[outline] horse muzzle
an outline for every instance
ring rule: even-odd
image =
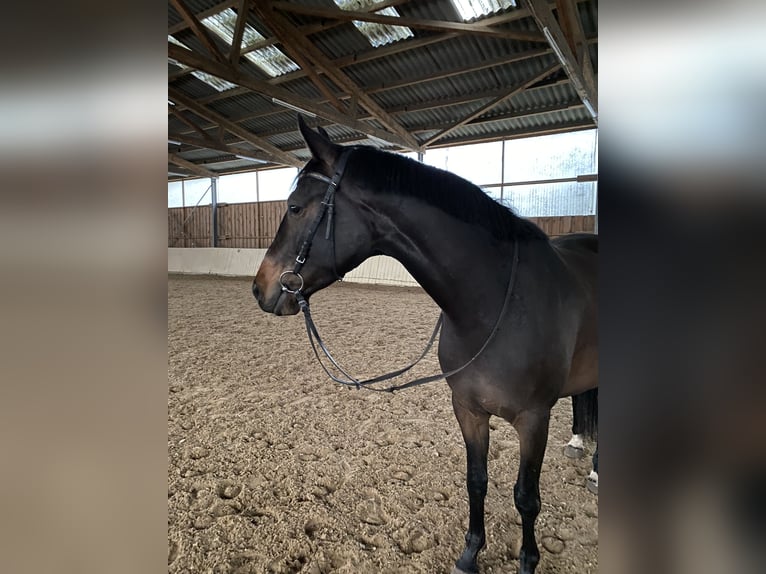
[[[294,295],[283,290],[277,286],[265,292],[254,282],[252,288],[253,293],[261,309],[266,312],[279,316],[296,315],[300,309]]]

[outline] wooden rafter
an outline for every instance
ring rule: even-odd
[[[420,101],[416,104],[406,104],[389,108],[388,112],[395,115],[408,112],[414,112],[467,103],[494,98],[506,93],[508,89],[495,89],[484,92],[468,94],[454,97]],[[277,111],[261,112],[248,113],[232,118],[235,123],[269,116],[281,112]],[[569,79],[565,77],[561,79],[537,84],[524,91],[528,92],[570,83]],[[271,136],[285,134],[287,130],[266,131],[264,135]],[[360,115],[357,119],[367,120],[372,118],[368,115]],[[443,125],[436,127],[431,127],[426,131],[432,131],[436,129],[443,129]],[[421,132],[421,128],[409,130],[413,133]],[[561,109],[569,109],[573,106],[568,105]],[[506,119],[512,116],[504,116],[497,119]],[[185,134],[192,133],[187,131],[179,133]],[[549,111],[558,111],[554,109]]]
[[[219,175],[205,168],[172,153],[168,153],[168,159],[169,163],[182,167],[200,176],[213,178]]]
[[[357,64],[371,61],[447,41],[459,37],[459,33],[451,32],[410,39],[352,54],[333,60],[333,67],[344,68]],[[530,17],[529,9],[521,8],[512,12],[484,19],[482,23],[486,25],[494,25]],[[216,93],[199,100],[200,102],[207,103],[243,94],[249,91],[245,88],[239,88]],[[268,80],[269,84],[276,85],[289,82],[306,75],[303,68]],[[319,26],[322,30],[329,29],[330,25],[316,25],[312,24],[297,28],[301,35],[306,36]],[[251,49],[271,45],[277,40],[274,36],[244,50],[243,53]],[[168,75],[171,80],[191,72],[191,70],[185,70]],[[597,37],[587,38],[587,43],[596,43]],[[575,0],[579,3],[587,0]],[[343,96],[338,97],[342,100]]]
[[[202,41],[204,47],[191,50],[169,45],[169,56],[176,49],[202,67],[177,59],[191,68],[169,74],[169,80],[200,70],[237,84],[236,88],[191,101],[199,105],[248,93],[282,100],[318,116],[317,124],[337,123],[390,142],[400,149],[412,148],[391,125],[382,126],[377,117],[361,103],[358,92],[351,91],[333,78],[333,72],[361,63],[465,36],[467,30],[443,30],[373,49],[368,49],[333,60],[308,39],[308,35],[339,26],[348,26],[350,20],[376,21],[382,6],[412,3],[416,0],[391,0],[359,10],[368,14],[367,18],[338,9],[330,1],[322,6],[274,0],[215,0],[217,5],[196,14],[197,23],[208,32],[208,37],[223,55],[221,59]],[[548,44],[519,55],[522,59],[548,55],[542,62],[552,62],[550,55],[555,52],[565,73],[556,73],[556,84],[570,83],[584,105],[572,98],[539,108],[510,111],[488,117],[487,111],[513,96],[509,88],[495,88],[478,93],[457,95],[448,90],[444,98],[385,107],[384,111],[398,126],[402,120],[401,113],[471,102],[479,108],[456,121],[454,112],[450,119],[442,122],[407,122],[404,132],[422,148],[459,144],[476,138],[454,132],[462,126],[551,113],[562,110],[587,108],[597,113],[597,85],[589,48],[598,38],[586,38],[577,4],[593,0],[524,0],[520,8],[465,24],[500,32],[514,32],[497,25],[507,21],[532,17],[542,34],[533,29],[538,40]],[[185,125],[172,124],[181,135],[168,136],[187,145],[283,164],[271,154],[244,148],[239,140],[253,141],[220,124],[217,117],[202,116],[179,100],[178,106],[169,106],[169,113]],[[258,48],[262,46],[277,44],[301,66],[300,70],[265,80],[236,67],[245,53]],[[414,83],[445,78],[518,61],[507,59],[494,61],[480,60],[477,67],[462,67],[409,79],[397,77],[395,82],[372,81],[359,86],[341,71],[359,91],[367,97],[389,90],[401,89]],[[287,33],[277,25],[258,17],[269,30],[260,29],[268,38],[245,47],[240,40],[245,34],[247,13],[258,6],[279,6],[274,12],[285,20]],[[231,6],[239,14],[232,32],[241,38],[228,47],[200,22],[205,18]],[[257,129],[258,137],[243,126],[243,121],[286,112],[275,105],[272,109],[221,116],[243,133],[269,143],[265,138],[294,131],[289,129]],[[303,76],[311,80],[325,97],[303,98],[280,86]],[[308,10],[325,10],[342,13],[343,18],[317,15],[299,27],[286,12],[304,12]],[[562,122],[561,118],[546,133],[594,127],[590,120]],[[510,139],[541,133],[539,127],[501,136]],[[327,59],[319,65],[303,47],[305,42]],[[190,30],[200,37],[194,27],[185,19],[169,29]],[[198,168],[194,173],[207,177],[218,176],[215,172],[200,173],[201,163],[188,162]],[[178,4],[192,6],[189,0],[172,0],[171,6]],[[273,147],[287,154],[296,146]],[[400,17],[385,24],[406,25]],[[426,26],[437,21],[412,18]],[[501,135],[493,134],[483,139],[498,139]],[[266,92],[264,84],[278,90]],[[226,136],[224,141],[225,129],[236,136]],[[489,38],[495,34],[478,32]],[[360,137],[350,134],[347,141]],[[188,171],[191,166],[177,163]],[[430,29],[416,24],[413,28]]]
[[[331,105],[341,113],[347,113],[348,111],[335,94],[331,90],[315,70],[312,64],[297,50],[288,50],[290,55],[306,73],[314,86],[324,95],[325,101]]]
[[[516,86],[506,93],[499,96],[470,113],[448,127],[442,130],[427,140],[424,145],[428,146],[441,139],[448,134],[478,117],[510,98],[518,94],[548,76],[561,67],[561,65],[557,63],[546,67],[546,68],[540,72]]]
[[[186,65],[212,74],[272,98],[276,98],[290,103],[316,115],[364,133],[405,148],[410,148],[410,143],[396,135],[361,121],[354,119],[331,108],[324,106],[309,98],[300,97],[280,87],[269,84],[241,71],[235,71],[228,67],[169,42],[168,47],[169,56]]]
[[[529,110],[505,113],[489,118],[483,118],[479,117],[466,123],[469,125],[478,125],[500,121],[528,118],[550,113],[577,109],[584,107],[579,99],[565,103],[559,103]],[[414,127],[412,131],[418,133],[432,132],[435,130],[445,129],[444,124],[440,125],[422,125]]]
[[[272,157],[257,151],[243,148],[225,143],[219,140],[195,138],[180,134],[175,133],[167,135],[169,139],[188,145],[200,148],[213,150],[233,154],[231,155],[244,156],[253,159],[266,162],[273,162]]]
[[[307,36],[332,29],[345,24],[345,22],[336,20],[324,20],[320,22],[298,26],[298,30],[303,36]],[[386,0],[361,9],[366,12],[371,11],[377,11],[386,7],[390,7],[407,3],[411,0]],[[277,36],[270,36],[249,46],[244,52],[260,49],[274,44],[278,42]]]
[[[237,8],[237,19],[234,32],[233,39],[229,54],[229,62],[237,68],[240,56],[242,40],[249,10],[249,0],[239,0]]]
[[[371,61],[407,51],[450,40],[460,36],[456,31],[441,34],[410,39],[342,57],[333,61],[335,66],[343,68],[359,63]],[[485,26],[493,26],[530,17],[530,11],[526,8],[518,8],[510,12],[482,19],[481,23]],[[340,20],[330,20],[298,27],[298,32],[304,36],[328,30],[346,23]],[[228,0],[202,12],[197,16],[204,18],[218,13],[226,8],[234,6],[239,0]],[[248,52],[272,45],[277,42],[277,38],[272,36],[241,49],[241,55]],[[306,75],[304,71],[300,69],[269,80],[273,84],[288,82]],[[367,7],[364,11],[377,11],[389,6],[394,6],[406,3],[411,0],[389,0]],[[206,103],[238,94],[231,90],[227,92],[214,94],[207,99]],[[169,29],[170,34],[177,33],[189,27],[185,20]],[[190,73],[192,70],[182,70],[169,75],[170,80]],[[554,8],[556,0],[549,0],[549,4]],[[589,0],[573,0],[578,4]]]
[[[592,63],[587,42],[580,18],[576,0],[556,0],[556,9],[560,26],[572,52],[576,58],[582,69],[585,82],[589,90],[596,91],[596,86]]]
[[[302,166],[302,163],[293,155],[283,151],[266,140],[250,132],[241,126],[231,121],[220,114],[198,103],[174,89],[170,88],[168,91],[170,97],[176,102],[182,104],[191,110],[197,115],[206,119],[222,127],[251,144],[265,151],[277,163],[296,166]]]
[[[200,20],[219,13],[225,9],[236,5],[239,0],[225,0],[210,8],[198,13],[197,16]],[[175,34],[189,28],[189,23],[185,20],[182,21],[172,26],[168,30],[168,34]]]
[[[342,89],[351,95],[355,95],[360,106],[364,107],[383,126],[401,138],[408,148],[416,151],[420,149],[420,143],[396,120],[368,95],[363,91],[343,72],[333,64],[332,60],[307,39],[296,32],[291,23],[282,15],[263,4],[257,4],[255,10],[277,36],[283,36],[282,43],[291,53],[302,52],[313,62],[320,71]]]
[[[175,106],[169,106],[169,112],[178,119],[185,124],[194,130],[201,134],[202,137],[206,139],[210,139],[209,134],[200,126],[190,118],[186,117],[179,111],[175,109]]]
[[[584,107],[578,99],[567,103],[560,103],[534,109],[507,113],[487,119],[478,118],[468,123],[474,125],[502,120],[507,120],[529,118],[549,113],[576,109]],[[236,155],[242,155],[256,159],[261,159],[258,155],[254,155],[254,152],[220,142],[212,145],[201,139],[174,133],[167,136],[172,140],[189,145],[202,148],[211,149]],[[420,125],[412,129],[413,133],[426,133],[445,128],[444,123]],[[336,140],[337,143],[345,144],[358,142],[361,138],[356,135]],[[280,130],[272,130],[267,135],[279,135],[287,132]],[[451,139],[449,143],[439,143],[431,147],[436,148],[451,144]],[[581,127],[578,123],[578,129],[593,127],[591,123],[586,123]],[[296,151],[302,149],[299,147],[290,147],[285,151]],[[265,162],[269,159],[264,157]],[[523,132],[528,135],[527,131]]]
[[[435,145],[434,149],[442,147],[446,147],[467,144],[481,143],[494,141],[509,140],[562,133],[589,129],[593,129],[593,122],[589,119],[587,120],[578,120],[565,123],[555,127],[547,128],[542,130],[537,127],[499,134],[494,134],[478,138],[472,135],[446,140],[442,143]]]
[[[335,61],[340,65],[346,59],[350,59],[349,64],[375,59],[410,49],[416,48],[419,41],[425,41],[429,44],[447,40],[462,34],[451,32],[443,35],[411,39],[372,49],[360,54],[353,54]],[[518,8],[510,12],[481,19],[481,26],[493,26],[530,17],[530,11],[526,8]],[[320,22],[298,26],[298,31],[305,37],[316,33],[325,31],[346,24],[347,20],[330,20],[324,19]],[[379,11],[384,8],[408,3],[413,0],[388,0],[367,6],[359,11],[368,12]],[[243,49],[243,53],[272,45],[277,42],[277,38],[272,36]],[[303,73],[299,70],[275,79],[280,80],[286,77],[293,79]],[[579,4],[590,0],[574,0]],[[555,0],[548,1],[555,6]]]
[[[597,91],[585,79],[582,68],[570,48],[566,38],[552,12],[546,0],[524,0],[541,31],[549,38],[549,43],[561,61],[563,67],[570,79],[573,87],[585,106],[593,110],[594,122],[597,123],[598,105]]]
[[[383,84],[377,87],[369,87],[365,88],[366,93],[373,94],[414,84],[420,82],[441,79],[500,65],[506,65],[518,61],[553,53],[552,48],[541,48],[534,50],[520,53],[511,58],[505,57],[485,61],[473,67],[463,67],[449,70],[439,71],[429,75]],[[236,88],[201,98],[197,101],[205,104],[248,93],[250,90],[246,88]],[[355,57],[352,55],[332,61],[336,67],[345,67],[349,59]],[[292,74],[286,74],[268,81],[271,85],[281,84],[281,80]],[[591,37],[586,40],[588,44],[597,42],[597,37]],[[358,57],[358,61],[363,61],[368,53],[364,52]],[[348,99],[349,95],[339,95],[339,100]],[[246,119],[257,117],[248,115]],[[428,44],[421,44],[417,47],[421,47]],[[295,74],[302,73],[299,69]],[[384,50],[388,46],[377,50]],[[451,34],[447,36],[455,36]]]
[[[216,45],[208,30],[185,4],[182,0],[170,0],[175,8],[187,22],[196,35],[211,54],[220,62],[226,62],[225,58]]]
[[[256,10],[261,19],[269,28],[281,42],[283,48],[294,61],[296,62],[309,78],[313,84],[324,96],[327,102],[341,113],[347,113],[347,109],[319,76],[317,72],[314,68],[314,64],[303,54],[303,50],[294,47],[300,40],[296,37],[301,35],[291,26],[283,25],[283,22],[267,9],[261,10]]]
[[[550,54],[552,50],[548,48],[538,48],[532,50],[485,60],[478,64],[470,66],[463,66],[451,69],[439,70],[429,74],[423,74],[417,77],[405,78],[401,80],[388,82],[382,82],[378,85],[367,88],[367,92],[372,94],[376,93],[409,86],[429,81],[439,80],[498,66],[503,66],[514,63],[537,58]]]
[[[168,82],[171,82],[182,77],[189,75],[193,70],[186,68],[187,69],[182,69],[168,74]]]
[[[451,32],[457,32],[497,38],[534,42],[546,42],[543,35],[528,32],[499,29],[483,24],[474,24],[441,20],[434,20],[389,16],[374,12],[354,11],[343,10],[339,8],[328,8],[309,6],[283,1],[277,1],[272,3],[275,8],[282,11],[322,18],[331,18],[344,21],[361,21],[392,25],[432,31]]]
[[[450,106],[469,103],[476,101],[497,97],[507,92],[507,89],[498,88],[484,92],[474,93],[446,98],[441,98],[430,100],[423,100],[413,104],[407,104],[391,107],[390,111],[395,114],[410,112],[416,112]],[[564,78],[562,79],[538,84],[526,90],[528,92],[553,86],[568,84],[570,79]]]
[[[219,13],[225,9],[236,6],[240,0],[225,0],[218,4],[201,12],[197,16],[202,19]],[[302,33],[309,34],[330,29],[340,24],[336,22],[328,22],[330,23],[311,24],[301,28]],[[389,6],[394,6],[406,3],[412,0],[386,0],[366,9],[368,10],[379,10]],[[189,28],[188,22],[183,20],[169,28],[168,33],[173,34],[177,33]],[[275,40],[272,37],[271,41],[267,38],[264,44],[259,43],[261,47],[273,44]]]

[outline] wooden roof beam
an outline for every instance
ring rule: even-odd
[[[249,12],[249,0],[239,0],[239,3],[237,7],[237,19],[234,32],[233,39],[229,54],[229,61],[233,67],[237,67],[238,65],[241,53],[241,46],[244,32],[247,21],[247,16]]]
[[[187,169],[192,172],[203,177],[219,177],[216,173],[206,169],[173,153],[168,153],[168,162],[183,168]]]
[[[396,115],[403,113],[420,111],[454,105],[462,104],[496,97],[506,93],[507,89],[495,89],[487,92],[468,94],[445,99],[437,99],[419,102],[413,105],[405,105],[395,106],[388,109],[389,113]],[[253,112],[232,118],[230,119],[236,123],[269,116],[282,112],[282,109],[265,112]],[[527,89],[526,91],[532,91],[549,87],[563,85],[570,83],[568,76],[557,80],[540,83]],[[274,135],[286,133],[282,131],[276,132],[269,131],[267,135]],[[371,119],[371,117],[362,115],[356,119],[363,120]],[[203,103],[206,99],[200,98],[196,102]]]
[[[200,133],[203,138],[208,139],[210,138],[209,134],[200,126],[195,122],[189,118],[185,117],[181,112],[175,109],[175,106],[168,106],[169,112],[178,119],[185,124],[197,132]]]
[[[433,74],[414,80],[405,80],[401,82],[367,89],[365,93],[372,94],[413,84],[417,82],[444,78],[517,61],[515,58],[509,60],[508,57],[484,62],[476,67],[467,67]],[[199,103],[206,104],[249,93],[251,89],[239,87],[206,96],[198,99]],[[346,67],[353,63],[375,59],[369,51],[356,56],[350,55],[333,61],[334,65],[341,67]],[[270,84],[275,85],[306,75],[301,69],[267,81]],[[458,36],[456,34],[447,34],[414,40],[423,42],[413,48],[421,47]],[[550,48],[518,54],[520,59],[528,58],[545,55],[554,51]],[[193,70],[184,70],[183,73],[177,73],[168,77],[171,79],[189,73]],[[597,43],[598,37],[591,37],[586,39],[587,44]],[[342,101],[351,97],[348,95],[337,95],[338,99]],[[405,42],[401,42],[387,47],[393,48]],[[376,50],[378,51],[385,50],[385,46]],[[324,99],[319,103],[325,103]],[[397,52],[405,50],[398,49]]]
[[[235,7],[240,0],[226,0],[196,15],[200,20],[219,13],[227,8]],[[335,21],[332,22],[306,25],[300,27],[301,34],[307,35],[331,29],[343,24],[343,22]],[[394,6],[406,3],[412,0],[386,0],[377,4],[369,6],[365,11],[376,11],[390,6]],[[276,38],[273,37],[265,39],[242,51],[242,53],[271,45],[276,42]],[[167,29],[169,34],[175,34],[189,28],[189,24],[185,19]]]
[[[364,133],[405,148],[410,148],[410,143],[405,141],[399,136],[348,116],[326,106],[321,105],[315,100],[298,96],[280,87],[272,85],[239,70],[235,71],[230,68],[191,51],[168,42],[168,52],[169,56],[188,66],[210,73],[264,95],[288,102],[308,112]]]
[[[548,66],[543,70],[527,80],[524,81],[506,93],[495,98],[459,120],[450,126],[442,130],[427,140],[424,144],[427,147],[462,126],[477,118],[506,100],[518,94],[534,84],[542,80],[560,68],[560,64],[556,63]]]
[[[356,64],[370,61],[409,51],[450,40],[460,36],[460,33],[450,32],[405,40],[377,48],[373,48],[360,53],[355,53],[333,60],[333,66],[341,68],[345,68]],[[512,12],[491,17],[481,21],[486,25],[493,25],[530,17],[529,9],[521,8]],[[301,69],[267,80],[271,84],[276,85],[288,82],[305,76],[306,72]],[[200,98],[200,102],[208,103],[245,93],[246,89],[233,90],[213,94],[204,98]],[[273,37],[243,50],[243,53],[274,43],[277,39]],[[311,33],[312,27],[316,27],[316,25],[299,26],[298,31],[305,36]],[[174,79],[190,71],[181,71],[168,76]],[[596,43],[597,37],[586,39],[590,43]],[[577,4],[587,0],[576,0]],[[331,28],[325,25],[323,29]]]
[[[261,9],[255,8],[263,23],[274,33],[281,43],[283,48],[308,76],[314,85],[324,96],[329,104],[342,113],[347,113],[347,109],[324,82],[314,68],[315,63],[320,71],[324,72],[323,67],[315,62],[312,64],[304,55],[304,51],[296,47],[304,38],[295,28],[289,25],[274,13],[266,8]]]
[[[168,93],[171,98],[176,102],[185,106],[199,116],[220,126],[251,144],[265,151],[277,163],[282,163],[287,165],[300,166],[304,165],[296,157],[280,149],[264,139],[259,137],[214,111],[198,103],[176,90],[169,88]]]
[[[186,20],[190,27],[206,48],[219,62],[226,62],[226,60],[216,45],[214,40],[211,36],[207,29],[197,18],[185,4],[182,0],[170,0],[173,5],[182,17]]]
[[[598,108],[598,99],[595,84],[591,85],[586,80],[581,66],[569,47],[567,40],[552,12],[550,6],[546,0],[524,0],[537,24],[540,29],[547,38],[549,44],[556,54],[570,79],[573,87],[593,117],[593,121],[597,124]]]
[[[212,7],[197,14],[197,18],[201,20],[213,15],[217,14],[227,8],[235,6],[239,0],[225,0]],[[168,30],[168,34],[175,34],[189,28],[189,23],[185,19],[180,22],[172,26]]]
[[[324,21],[300,26],[297,31],[304,36],[307,36],[332,29],[345,24],[344,21],[333,20],[331,21]],[[404,4],[411,0],[386,0],[373,5],[360,9],[365,12],[382,10],[384,8]],[[245,53],[273,45],[279,41],[276,36],[270,36],[247,47],[242,53]]]
[[[582,69],[585,81],[590,91],[597,92],[594,72],[588,45],[582,25],[576,0],[556,0],[556,7],[559,23],[571,49]]]
[[[396,114],[412,112],[416,112],[444,107],[469,103],[480,100],[484,100],[497,97],[507,92],[507,89],[495,89],[484,92],[468,94],[447,98],[429,100],[421,101],[415,104],[410,105],[406,104],[389,108],[390,112]],[[569,78],[563,78],[558,80],[538,84],[525,90],[527,92],[554,86],[569,84]]]
[[[270,8],[271,2],[268,7],[261,4],[255,5],[255,10],[267,24],[274,27],[273,31],[279,36],[283,36],[282,45],[289,49],[291,53],[302,52],[308,56],[322,73],[329,78],[340,88],[352,96],[356,97],[360,106],[364,107],[379,123],[396,135],[405,143],[405,147],[415,151],[420,151],[420,143],[400,124],[376,102],[356,85],[345,73],[334,65],[333,61],[311,42],[303,36],[299,34],[286,18]]]
[[[338,8],[326,8],[299,4],[283,1],[276,1],[271,3],[274,8],[282,11],[322,18],[330,18],[345,21],[362,21],[434,31],[451,32],[457,32],[513,40],[533,42],[546,42],[545,36],[529,32],[508,30],[490,27],[482,23],[478,24],[440,20],[435,20],[390,16],[372,12],[342,10]]]
[[[273,162],[273,158],[260,152],[228,144],[219,140],[195,138],[180,134],[175,133],[167,135],[169,139],[183,144],[192,146],[203,149],[208,149],[245,157],[260,161],[269,162]]]
[[[568,122],[559,126],[540,130],[538,127],[520,130],[508,133],[498,134],[494,134],[477,138],[473,135],[450,139],[446,139],[437,145],[433,146],[434,149],[465,144],[484,143],[493,141],[510,140],[569,132],[590,129],[594,128],[592,120],[579,120]]]
[[[584,107],[578,97],[576,100],[564,103],[559,103],[542,107],[510,112],[495,116],[486,118],[479,117],[470,121],[465,125],[478,125],[502,121],[528,118],[552,112],[556,112],[572,110]],[[436,130],[441,130],[445,128],[444,124],[436,125],[422,125],[412,128],[413,133],[421,133],[432,132]]]

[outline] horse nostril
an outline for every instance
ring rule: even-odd
[[[253,281],[252,290],[254,296],[257,300],[260,299],[260,291],[256,283],[254,282]]]

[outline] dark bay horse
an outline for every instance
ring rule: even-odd
[[[403,157],[364,146],[341,147],[332,143],[323,131],[314,132],[299,118],[299,126],[313,157],[299,174],[284,218],[253,283],[253,292],[262,310],[279,315],[296,315],[312,294],[328,286],[373,255],[385,254],[400,261],[441,308],[444,320],[437,353],[444,373],[469,365],[446,379],[452,392],[452,404],[465,441],[470,515],[465,547],[452,572],[478,573],[477,555],[485,544],[484,503],[487,490],[487,463],[490,415],[502,417],[515,427],[520,440],[520,462],[513,498],[522,520],[521,574],[533,574],[540,558],[533,528],[540,509],[539,476],[546,446],[551,408],[560,397],[582,394],[597,387],[597,236],[583,234],[552,241],[535,225],[519,217],[464,179]]]

